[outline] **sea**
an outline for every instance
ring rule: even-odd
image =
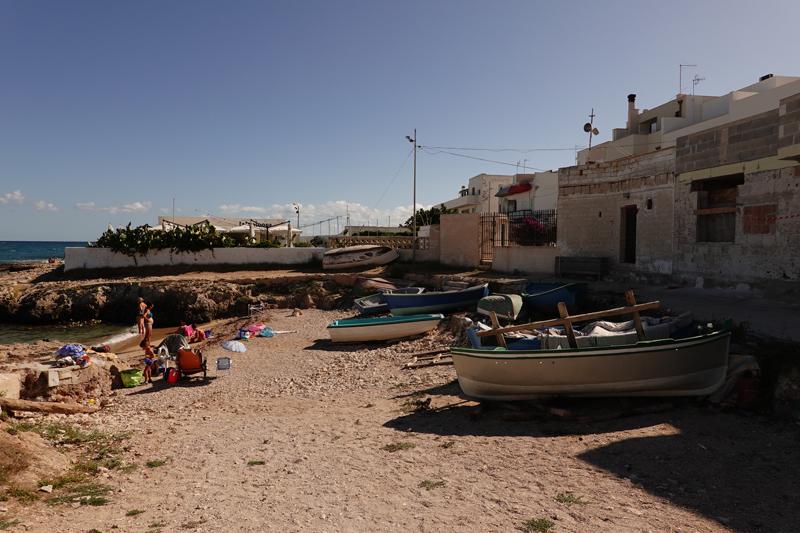
[[[66,344],[79,343],[86,345],[111,344],[122,342],[136,335],[136,325],[99,324],[72,326],[35,326],[0,323],[0,344],[21,343],[31,344],[42,339],[62,341]],[[87,241],[0,241],[0,264],[39,263],[47,263],[50,258],[63,260],[66,247],[86,247]],[[3,276],[0,272],[0,284]],[[78,321],[83,317],[75,317]]]
[[[0,241],[0,264],[19,263],[36,263],[47,262],[51,258],[63,260],[65,255],[65,248],[70,247],[85,247],[88,243],[85,241],[75,242],[77,241]]]

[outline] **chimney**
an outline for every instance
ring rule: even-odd
[[[637,134],[639,129],[638,118],[638,113],[635,107],[635,102],[636,94],[628,94],[628,134]]]

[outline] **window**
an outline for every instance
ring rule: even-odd
[[[735,216],[738,209],[736,205],[737,193],[737,187],[745,182],[743,174],[738,174],[721,178],[697,181],[691,184],[692,192],[697,192],[697,210],[693,211],[697,218],[697,242],[735,242]]]
[[[511,212],[516,211],[516,200],[508,200],[507,203],[507,212]]]

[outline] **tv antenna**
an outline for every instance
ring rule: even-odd
[[[591,149],[592,137],[594,135],[599,135],[599,132],[597,128],[593,127],[593,118],[595,117],[593,107],[590,116],[590,122],[585,124],[583,128],[585,132],[589,133],[589,150]]]
[[[697,65],[691,64],[680,64],[679,67],[679,90],[678,94],[682,94],[683,89],[682,82],[682,69],[685,67],[697,67]]]
[[[705,78],[700,78],[699,75],[695,75],[692,81],[693,81],[693,96],[695,93],[695,88],[700,82],[705,80]]]

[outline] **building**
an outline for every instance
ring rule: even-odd
[[[495,201],[493,196],[502,187],[512,184],[514,177],[510,175],[499,175],[479,174],[469,180],[467,188],[463,186],[457,198],[448,201],[443,204],[448,210],[455,210],[460,213],[477,212],[482,213],[499,212],[499,202]]]
[[[557,209],[558,187],[558,172],[547,171],[530,174],[518,174],[514,176],[511,184],[500,189],[494,196],[499,198],[499,213],[513,213],[519,211],[532,211],[553,210]]]
[[[635,110],[635,95],[628,96],[628,119],[626,127],[614,130],[613,140],[580,152],[577,166],[559,169],[559,219],[558,246],[562,255],[585,255],[609,257],[616,275],[708,287],[767,287],[779,282],[796,281],[800,275],[800,261],[794,253],[800,241],[800,184],[800,78],[766,75],[754,84],[719,97],[684,95],[651,110]]]

